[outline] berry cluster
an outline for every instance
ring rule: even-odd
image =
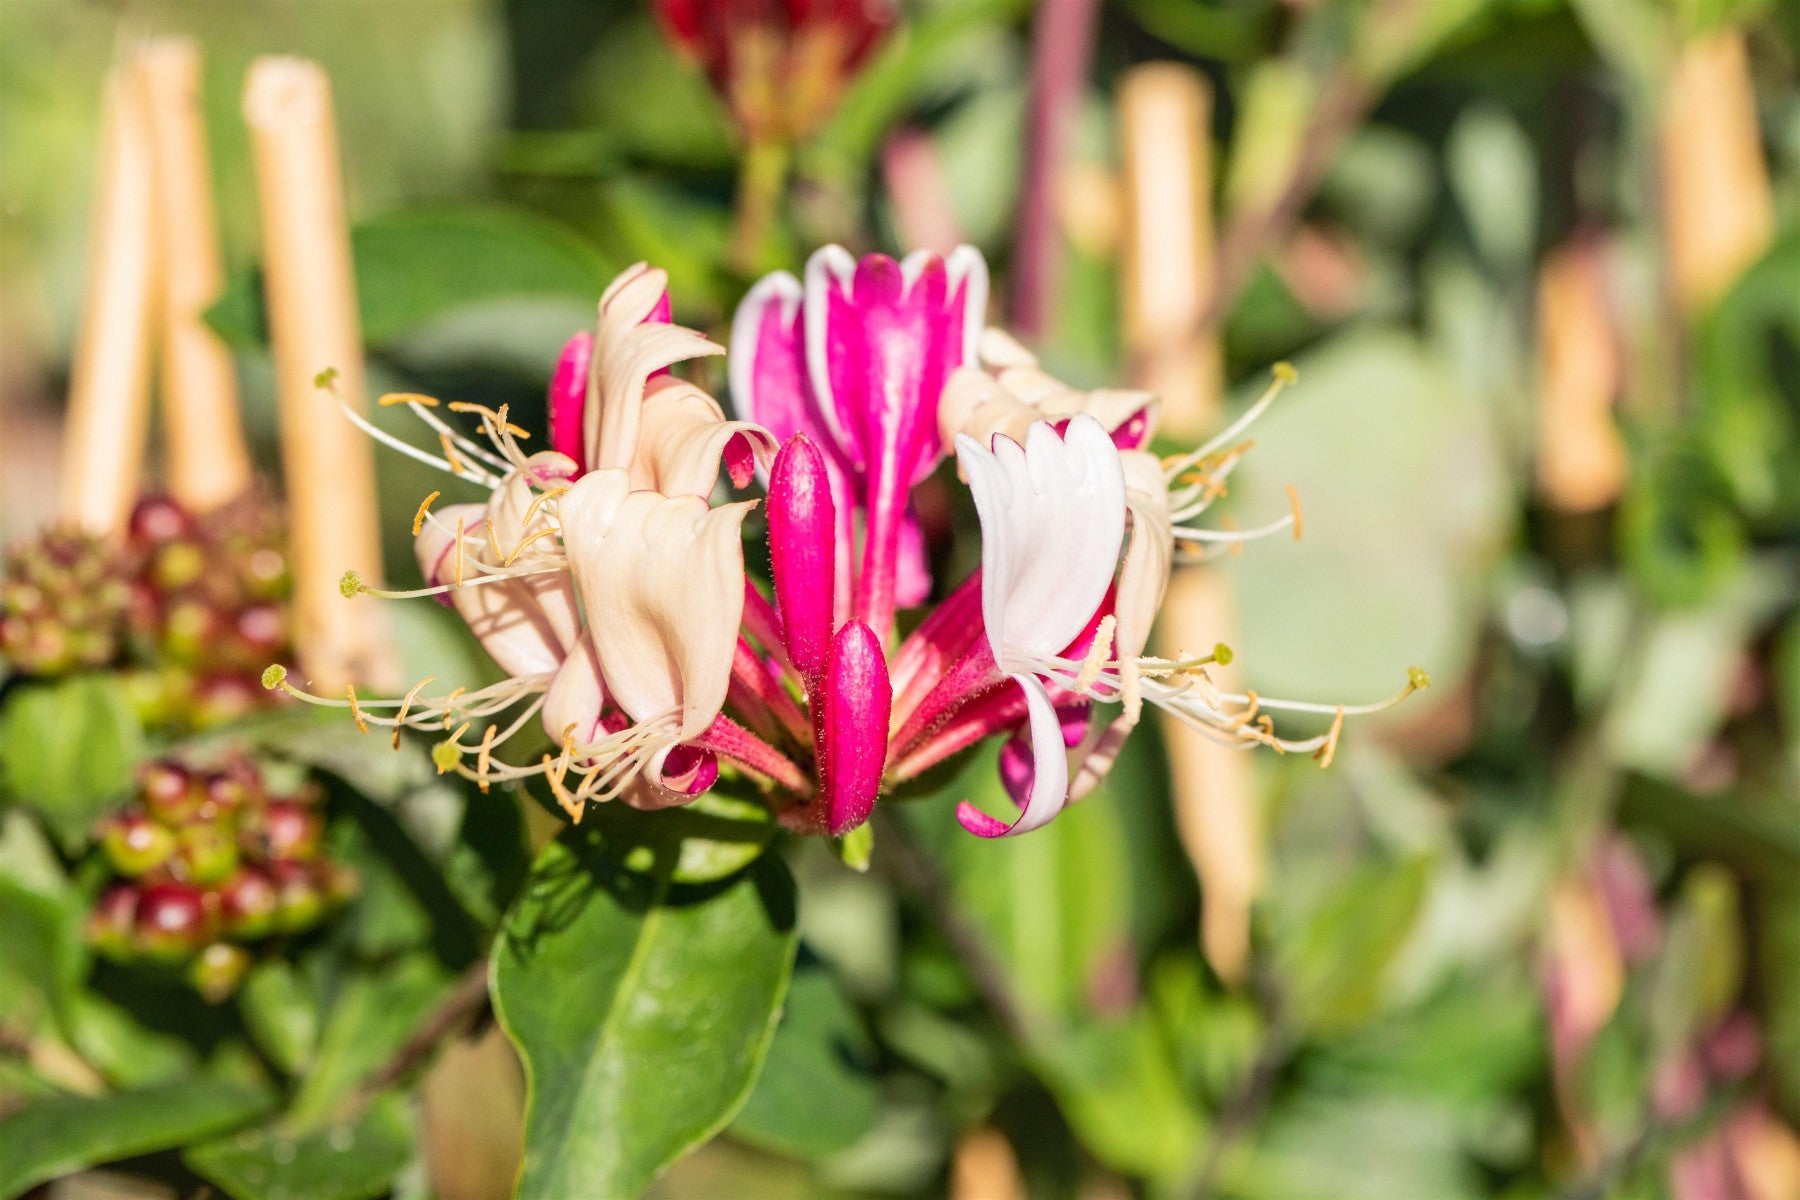
[[[171,759],[152,762],[142,772],[136,801],[102,821],[98,834],[109,867],[119,878],[101,892],[88,921],[88,939],[102,953],[119,960],[145,960],[186,969],[188,980],[215,1003],[232,994],[250,961],[249,945],[277,935],[301,933],[316,926],[329,909],[355,893],[355,874],[321,854],[324,820],[315,790],[272,795],[261,772],[248,760],[236,759],[215,770],[193,770]]]
[[[19,672],[36,675],[53,675],[106,666],[116,661],[122,649],[121,633],[132,598],[126,564],[106,542],[74,531],[55,531],[12,547],[4,558],[4,577],[0,579],[0,651]]]
[[[268,703],[257,679],[269,662],[285,657],[290,633],[286,600],[291,587],[278,512],[269,497],[253,492],[226,506],[197,518],[166,497],[140,500],[130,519],[125,550],[133,580],[130,622],[133,662],[144,668],[133,676],[134,692],[147,723],[171,727],[208,727],[245,714]]]
[[[196,516],[165,497],[145,497],[133,510],[122,545],[68,531],[52,531],[10,549],[0,583],[0,653],[19,674],[48,677],[101,668],[125,666],[130,693],[147,725],[178,730],[211,727],[268,704],[271,695],[257,685],[260,672],[270,662],[288,656],[290,580],[277,507],[264,492],[254,491],[219,510]]]

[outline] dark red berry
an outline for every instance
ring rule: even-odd
[[[318,813],[292,798],[269,801],[262,815],[262,831],[268,856],[277,860],[298,860],[315,858],[318,853],[323,823]]]
[[[146,808],[157,819],[171,825],[181,824],[196,815],[205,797],[189,771],[180,764],[166,760],[158,760],[143,767],[140,783],[140,793]]]
[[[226,930],[234,937],[252,941],[275,931],[280,900],[276,883],[269,873],[259,867],[244,865],[220,887],[221,912]]]
[[[178,959],[197,951],[207,940],[209,924],[203,892],[190,884],[176,882],[160,882],[145,886],[140,895],[136,917],[136,939],[138,947],[152,957]]]
[[[183,508],[167,497],[152,496],[141,499],[131,512],[127,529],[129,542],[136,548],[147,548],[160,545],[190,534],[195,526],[193,520]]]
[[[268,864],[274,880],[278,897],[279,927],[288,932],[301,932],[315,925],[323,914],[325,899],[311,870],[304,863],[292,861],[276,861]]]

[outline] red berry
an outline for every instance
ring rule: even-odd
[[[286,932],[301,932],[315,925],[323,914],[325,901],[312,872],[305,864],[292,861],[278,861],[270,864],[270,870],[275,880],[279,903],[279,926]]]
[[[139,890],[131,884],[118,883],[111,886],[98,897],[89,916],[86,929],[88,942],[102,953],[112,957],[126,957],[132,949],[134,928],[139,902]]]
[[[128,523],[128,539],[134,547],[147,548],[168,542],[191,533],[195,525],[188,513],[168,497],[151,496],[140,500],[131,513]]]
[[[143,812],[133,810],[118,814],[105,822],[102,829],[102,844],[109,861],[119,874],[135,878],[155,869],[167,861],[176,848],[176,837],[167,826],[153,820]]]
[[[149,763],[142,771],[140,782],[140,794],[151,815],[170,825],[180,824],[195,816],[204,800],[204,795],[189,771],[178,763],[166,760]]]
[[[186,883],[162,882],[148,885],[142,890],[137,909],[136,933],[138,946],[146,953],[159,958],[180,959],[199,949],[208,937],[208,919],[204,895],[199,889]]]
[[[210,727],[236,720],[257,710],[262,704],[265,693],[248,679],[238,675],[217,674],[204,677],[197,682],[194,691],[193,721],[198,727]]]
[[[221,770],[207,773],[203,784],[207,802],[216,814],[237,814],[261,796],[260,778],[254,766],[246,761],[236,761]]]
[[[262,815],[262,830],[269,857],[278,860],[299,860],[317,857],[324,824],[317,812],[292,799],[280,799],[269,802]]]
[[[255,866],[242,866],[220,889],[221,911],[226,929],[232,936],[252,941],[275,931],[280,900],[276,882],[267,871]]]

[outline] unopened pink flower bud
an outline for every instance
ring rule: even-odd
[[[848,621],[831,641],[824,696],[818,702],[818,745],[827,831],[839,837],[867,821],[879,792],[885,765],[892,695],[883,647],[873,631],[860,620]]]
[[[834,630],[836,567],[836,517],[825,460],[820,450],[804,434],[796,434],[781,448],[770,476],[768,518],[775,595],[788,654],[811,688],[824,672]]]

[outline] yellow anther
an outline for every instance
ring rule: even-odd
[[[354,685],[347,685],[347,692],[351,714],[360,731],[365,734],[369,732],[369,726],[360,709]]]
[[[446,431],[439,431],[440,445],[445,459],[454,474],[464,474],[465,468],[455,450],[451,435]]]
[[[457,522],[455,540],[454,584],[459,588],[463,585],[463,544],[465,536],[465,520],[459,517]]]
[[[1286,490],[1291,505],[1293,520],[1293,536],[1296,541],[1301,540],[1303,529],[1303,515],[1299,495],[1294,485],[1287,485]]]
[[[403,404],[418,404],[428,407],[438,407],[439,401],[435,398],[421,393],[394,392],[382,395],[377,402],[380,407],[388,407]]]
[[[484,794],[489,793],[489,770],[492,746],[498,731],[495,725],[489,724],[486,728],[478,751],[476,773],[477,771],[479,789]]]
[[[466,687],[458,686],[446,698],[444,702],[444,719],[443,728],[449,729],[453,716],[455,701],[466,691]]]
[[[423,522],[427,515],[431,504],[441,495],[441,491],[432,491],[422,502],[416,511],[412,526],[412,533],[415,538],[420,535]]]
[[[1293,365],[1285,361],[1274,364],[1271,370],[1273,376],[1276,381],[1285,385],[1291,385],[1297,383],[1299,373]]]
[[[1329,768],[1334,760],[1345,717],[1345,706],[1339,705],[1335,718],[1325,742],[1314,755],[1322,769]]]
[[[1075,684],[1075,691],[1084,693],[1096,683],[1111,653],[1116,622],[1115,615],[1109,614],[1101,620],[1088,653],[1084,659]]]
[[[435,676],[429,676],[417,683],[404,697],[396,717],[392,740],[393,748],[399,750],[401,729],[405,724],[409,709],[420,691],[428,684],[435,680]]]
[[[536,516],[540,507],[547,501],[561,496],[571,489],[567,486],[559,486],[536,496],[526,511],[521,523],[522,527],[528,528]]]
[[[489,517],[484,519],[484,527],[486,536],[495,561],[499,561],[505,558],[500,548],[495,531],[493,519]]]
[[[514,563],[527,546],[542,538],[555,536],[559,531],[550,527],[536,531],[522,540],[502,562],[502,567],[509,567]]]

